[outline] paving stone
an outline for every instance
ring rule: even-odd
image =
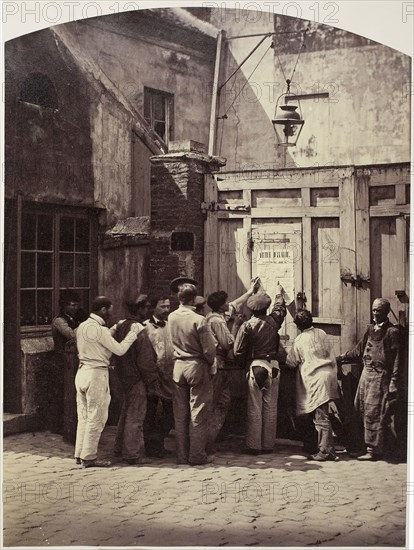
[[[56,435],[44,432],[34,434],[18,434],[4,439],[4,480],[7,497],[4,503],[4,542],[8,545],[46,546],[91,545],[109,546],[158,545],[193,546],[197,545],[242,546],[308,545],[337,546],[377,544],[402,545],[405,539],[406,465],[381,463],[367,464],[346,460],[336,463],[317,464],[306,460],[295,450],[280,448],[271,456],[248,457],[221,447],[214,465],[199,467],[177,466],[173,459],[157,460],[148,466],[126,467],[119,463],[108,469],[84,469],[74,466],[73,448]],[[111,427],[103,432],[99,455],[111,457],[115,430]],[[38,485],[49,488],[35,500]],[[19,492],[15,487],[24,483],[25,488]],[[174,449],[174,440],[168,437],[168,443]],[[92,500],[98,490],[100,498]]]

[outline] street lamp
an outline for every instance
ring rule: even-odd
[[[304,123],[300,106],[299,98],[294,94],[290,92],[290,85],[291,81],[286,79],[287,87],[287,91],[280,95],[276,103],[275,114],[274,118],[272,122],[278,141],[278,145],[286,147],[296,146],[299,137],[303,127]],[[293,104],[288,102],[297,101],[298,105]],[[299,107],[299,112],[296,111]]]

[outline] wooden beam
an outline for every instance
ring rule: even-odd
[[[217,37],[216,54],[213,85],[211,102],[210,123],[209,137],[208,154],[212,156],[215,154],[216,131],[217,123],[218,90],[221,68],[222,49],[223,39],[225,36],[225,31],[220,30]]]
[[[204,296],[217,290],[218,286],[218,267],[219,247],[218,224],[217,213],[208,211],[204,231],[204,281],[203,288]],[[206,202],[217,202],[218,194],[215,178],[210,174],[205,174],[204,179],[205,190],[204,191],[204,198]]]
[[[395,204],[398,205],[402,205],[407,204],[406,197],[406,184],[399,184],[395,185]]]
[[[355,275],[356,271],[356,256],[355,252],[356,246],[355,211],[354,177],[349,176],[343,178],[339,186],[340,210],[340,266],[341,274],[348,274]],[[355,346],[356,342],[356,288],[350,284],[342,283],[342,316],[345,320],[345,325],[343,325],[341,332],[341,353]]]
[[[316,217],[339,217],[339,207],[331,206],[307,207],[299,207],[284,207],[280,209],[268,207],[256,208],[251,208],[251,216],[254,218],[258,217],[261,218],[265,217],[274,218],[293,218]]]
[[[409,282],[408,271],[409,265],[407,259],[407,240],[409,233],[405,219],[401,217],[396,217],[396,238],[397,246],[395,251],[395,260],[396,264],[399,268],[397,274],[394,291],[401,290],[405,291],[407,296],[409,295]],[[408,326],[408,304],[406,299],[403,296],[402,299],[398,299],[398,309],[396,313],[400,324],[404,326]]]
[[[396,164],[377,166],[358,167],[356,171],[358,177],[361,176],[369,176],[369,186],[378,186],[402,184],[410,184],[410,163],[403,163],[401,164]]]
[[[281,175],[269,174],[259,174],[253,175],[250,173],[244,173],[232,174],[231,177],[225,174],[220,173],[218,185],[220,191],[228,191],[248,189],[255,190],[280,189],[300,189],[305,187],[314,188],[334,188],[339,186],[340,177],[333,171],[315,172],[304,174],[294,171],[290,173]]]
[[[356,236],[356,273],[365,278],[370,278],[370,232],[369,209],[369,191],[368,184],[369,178],[365,176],[357,178],[355,189],[355,214]],[[356,328],[357,332],[356,336],[358,341],[363,336],[367,325],[370,321],[371,297],[370,287],[366,286],[357,290]]]
[[[403,215],[410,214],[410,205],[382,205],[378,206],[370,206],[369,211],[370,217],[384,217],[382,216],[393,217]]]
[[[252,208],[250,214],[244,212],[218,211],[216,216],[220,219],[242,219],[249,215],[253,218],[268,218],[272,219],[295,218],[309,218],[330,217],[339,218],[340,207],[331,206],[307,207],[293,207],[273,208],[269,207],[265,208]]]
[[[302,264],[303,278],[303,291],[305,292],[307,299],[306,307],[312,312],[312,234],[311,236],[312,228],[312,222],[311,218],[302,218],[302,258],[303,266]]]

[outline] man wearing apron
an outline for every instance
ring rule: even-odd
[[[397,398],[400,358],[399,330],[388,319],[390,304],[388,300],[380,298],[373,301],[372,310],[374,323],[370,325],[362,339],[355,348],[337,357],[337,362],[346,362],[353,359],[362,359],[364,366],[359,383],[355,399],[355,407],[362,417],[364,425],[364,435],[367,452],[356,459],[364,461],[381,459],[383,453],[384,435],[389,417],[390,403]]]

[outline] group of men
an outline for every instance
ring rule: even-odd
[[[231,395],[228,373],[236,365],[245,370],[247,382],[247,407],[245,453],[254,455],[273,452],[276,435],[277,412],[281,365],[296,370],[296,415],[312,418],[318,435],[317,447],[310,457],[318,461],[337,460],[329,407],[339,397],[337,365],[349,360],[362,359],[364,366],[356,397],[356,413],[363,420],[366,449],[357,456],[361,460],[381,459],[390,403],[397,397],[400,363],[398,329],[388,321],[390,302],[380,299],[373,302],[373,324],[355,348],[337,358],[333,355],[327,335],[320,329],[314,328],[311,312],[298,310],[294,320],[300,332],[287,354],[279,344],[278,332],[286,316],[285,292],[278,283],[271,313],[267,313],[273,299],[263,291],[259,278],[252,280],[249,291],[230,303],[226,291],[211,293],[206,300],[211,312],[204,316],[202,310],[205,300],[197,295],[196,281],[182,276],[171,282],[170,290],[178,297],[179,307],[170,313],[170,296],[158,296],[150,300],[142,294],[126,303],[128,316],[109,328],[105,325],[111,316],[112,304],[107,297],[94,299],[89,318],[77,326],[76,315],[76,294],[63,299],[61,313],[52,323],[56,347],[60,352],[65,338],[76,337],[79,362],[76,380],[78,422],[75,449],[75,460],[84,467],[109,466],[111,462],[97,459],[99,439],[107,420],[110,397],[108,369],[114,354],[116,372],[122,384],[124,396],[113,453],[131,465],[143,464],[151,457],[164,457],[173,454],[164,447],[164,439],[174,427],[177,464],[206,465],[214,460],[215,440],[223,426],[230,407]]]

